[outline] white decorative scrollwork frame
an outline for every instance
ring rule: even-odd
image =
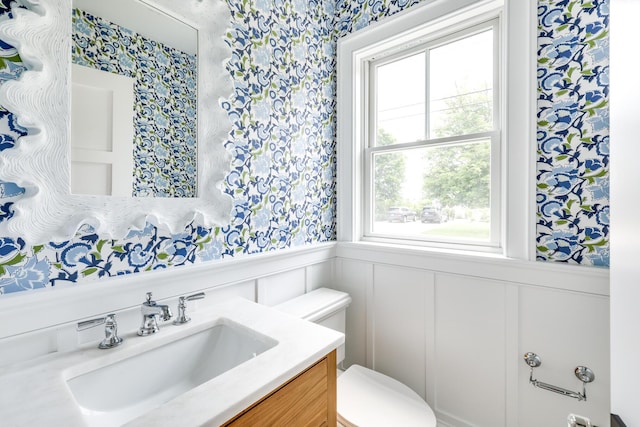
[[[32,245],[69,239],[84,224],[90,225],[97,233],[114,238],[124,237],[130,229],[143,228],[147,222],[168,227],[171,232],[180,231],[193,220],[206,227],[228,224],[232,199],[222,191],[222,183],[230,167],[230,157],[224,145],[231,129],[231,123],[219,100],[230,96],[233,89],[230,76],[224,67],[232,52],[223,37],[231,19],[228,7],[223,0],[189,0],[180,2],[180,8],[194,12],[186,22],[198,29],[199,60],[198,87],[198,198],[139,198],[75,195],[70,192],[70,60],[72,17],[71,10],[72,0],[21,0],[26,8],[13,7],[14,18],[0,22],[0,39],[16,47],[27,69],[19,79],[8,81],[0,87],[0,104],[17,116],[19,124],[28,130],[28,135],[20,138],[14,147],[0,152],[0,180],[13,182],[25,189],[25,194],[14,203],[14,216],[0,224],[0,236],[20,237]],[[159,0],[145,0],[162,8],[171,1]]]

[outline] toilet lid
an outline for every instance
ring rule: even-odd
[[[337,411],[341,418],[353,425],[360,427],[386,427],[390,426],[417,427],[436,427],[436,418],[433,412],[426,402],[416,393],[405,385],[385,375],[358,365],[353,365],[337,378]]]
[[[351,303],[351,297],[346,293],[326,288],[319,288],[275,306],[276,309],[306,320],[313,322],[318,322],[346,308]]]

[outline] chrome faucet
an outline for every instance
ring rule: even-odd
[[[183,296],[179,297],[178,310],[178,314],[176,318],[173,323],[175,325],[181,325],[189,322],[191,319],[186,313],[186,302],[189,301],[206,298],[204,292],[200,292],[198,293],[187,296]]]
[[[105,323],[105,337],[98,346],[101,349],[109,349],[120,345],[124,340],[118,336],[116,316],[113,312],[103,317],[80,322],[77,325],[77,330],[79,331],[91,328]]]
[[[159,332],[158,319],[159,318],[164,321],[171,319],[172,315],[171,311],[168,305],[157,304],[156,302],[152,300],[152,293],[148,291],[146,301],[142,303],[141,307],[142,317],[142,324],[138,332],[138,336],[145,336]]]

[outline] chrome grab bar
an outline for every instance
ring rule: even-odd
[[[595,381],[595,376],[593,372],[590,368],[583,366],[576,367],[574,371],[575,376],[582,382],[582,392],[577,392],[543,382],[533,378],[533,369],[541,365],[541,358],[536,354],[528,351],[524,356],[525,363],[530,366],[530,375],[529,382],[535,387],[577,399],[580,401],[587,401],[586,388],[586,384]]]

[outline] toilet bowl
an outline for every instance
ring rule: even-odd
[[[337,377],[337,410],[339,423],[347,427],[386,427],[390,426],[417,427],[436,427],[436,418],[432,410],[420,396],[404,384],[388,376],[359,365],[353,365]],[[348,294],[326,288],[320,288],[275,306],[276,309],[344,333],[346,322],[346,309],[352,300]],[[337,349],[337,361],[339,365],[344,359],[344,344]]]

